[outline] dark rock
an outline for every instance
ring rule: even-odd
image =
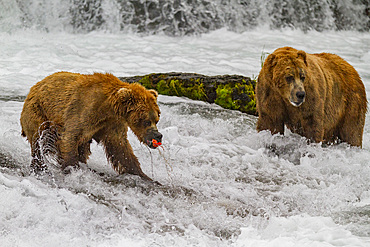
[[[155,89],[161,94],[173,96],[184,96],[194,100],[201,100],[211,103],[215,103],[225,108],[229,109],[238,110],[245,113],[256,115],[255,98],[255,89],[256,81],[250,78],[239,75],[225,75],[209,76],[193,73],[187,73],[172,72],[168,73],[155,73],[142,76],[126,77],[119,77],[120,80],[131,83],[136,82],[140,83],[148,89]]]

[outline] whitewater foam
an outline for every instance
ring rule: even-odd
[[[117,176],[107,162],[102,148],[94,142],[88,164],[68,175],[62,174],[58,167],[51,167],[51,173],[38,177],[29,174],[30,152],[29,144],[21,136],[19,119],[24,99],[31,86],[48,75],[61,70],[83,73],[110,72],[118,76],[129,76],[172,71],[191,72],[209,75],[226,74],[257,75],[260,69],[262,51],[271,52],[278,47],[288,45],[310,52],[331,52],[342,56],[358,70],[368,90],[370,84],[369,61],[366,55],[370,49],[369,34],[356,32],[317,32],[257,30],[238,34],[222,29],[202,36],[177,38],[159,35],[142,37],[132,34],[114,34],[95,32],[87,34],[49,33],[33,31],[19,31],[12,34],[0,34],[4,45],[0,47],[1,98],[0,103],[0,192],[6,200],[0,200],[0,241],[5,246],[132,246],[307,246],[368,246],[369,241],[370,141],[369,115],[366,120],[363,149],[349,147],[345,144],[326,147],[316,144],[307,145],[306,139],[288,132],[286,136],[272,135],[268,132],[257,133],[255,129],[256,117],[225,109],[213,104],[175,97],[159,96],[159,104],[162,113],[158,128],[163,134],[164,155],[172,168],[169,175],[164,158],[155,150],[150,153],[130,131],[129,140],[145,172],[165,186],[159,187],[149,184],[134,176]]]

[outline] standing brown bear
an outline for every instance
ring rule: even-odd
[[[47,77],[32,87],[25,101],[21,115],[22,136],[26,136],[31,146],[32,161],[31,165],[35,169],[42,167],[43,163],[40,147],[40,137],[44,130],[53,130],[57,140],[55,144],[61,165],[63,169],[72,166],[76,166],[80,162],[86,163],[90,153],[90,144],[93,139],[104,146],[107,157],[113,167],[119,174],[126,173],[138,175],[147,180],[151,180],[141,169],[137,158],[134,154],[127,138],[128,126],[140,140],[151,148],[157,148],[161,143],[162,135],[157,129],[156,125],[159,120],[160,112],[157,102],[157,92],[153,90],[147,90],[139,84],[129,84],[121,81],[111,74],[96,73],[89,75],[65,72],[59,72]]]
[[[359,75],[353,67],[337,55],[325,53],[315,54],[308,54],[290,47],[284,47],[276,50],[268,56],[259,75],[256,88],[257,110],[259,115],[257,126],[257,131],[269,130],[273,133],[284,133],[284,124],[292,131],[302,135],[315,142],[333,143],[339,140],[346,142],[354,146],[362,146],[363,131],[367,109],[367,100],[364,86]]]

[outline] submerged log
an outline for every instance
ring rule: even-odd
[[[155,73],[142,76],[126,77],[119,77],[120,80],[131,83],[135,82],[139,83],[148,89],[155,89],[160,94],[172,96],[183,96],[195,100],[199,100],[217,104],[227,109],[238,110],[245,113],[256,115],[255,87],[256,81],[250,78],[239,75],[226,75],[208,76],[192,73],[182,73],[172,72],[170,73]]]

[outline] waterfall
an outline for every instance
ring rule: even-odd
[[[0,31],[10,32],[21,29],[33,29],[42,30],[47,32],[64,31],[76,33],[84,33],[99,30],[111,32],[129,32],[149,34],[162,33],[173,36],[204,33],[222,28],[237,32],[241,32],[257,28],[261,26],[266,26],[272,29],[281,29],[285,28],[300,29],[304,31],[345,30],[370,31],[370,0],[0,0]]]

